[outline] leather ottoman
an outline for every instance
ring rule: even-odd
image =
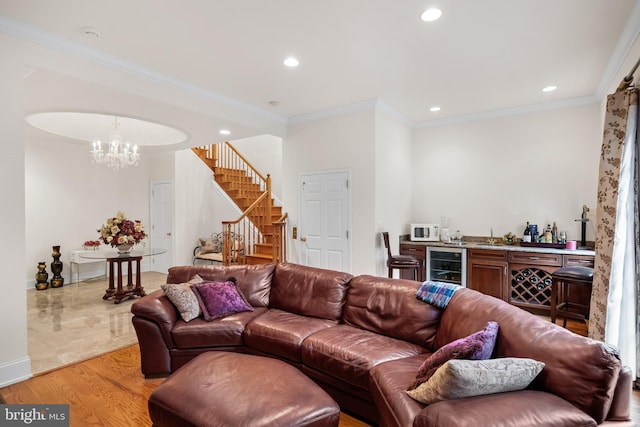
[[[340,414],[340,407],[328,394],[293,366],[276,359],[246,354],[216,351],[201,354],[180,368],[153,391],[148,402],[149,414],[154,427],[200,426],[222,427],[237,426],[265,427],[280,426],[311,426],[315,427],[338,426]]]

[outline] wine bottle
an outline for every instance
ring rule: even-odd
[[[532,241],[531,237],[531,233],[529,221],[527,221],[526,226],[523,233],[523,237],[522,241],[525,242],[530,242]]]
[[[551,226],[552,225],[548,224],[544,232],[544,242],[547,243],[552,243],[552,231]]]

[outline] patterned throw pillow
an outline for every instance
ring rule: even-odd
[[[198,301],[193,292],[192,287],[195,284],[201,283],[205,281],[198,275],[195,275],[191,280],[185,283],[177,284],[165,284],[161,286],[162,289],[169,299],[176,307],[184,321],[187,322],[196,318],[201,313]]]
[[[415,381],[407,390],[413,390],[431,377],[438,368],[451,359],[465,359],[480,360],[489,359],[493,352],[498,331],[498,326],[497,322],[489,321],[485,328],[466,337],[454,341],[444,346],[437,350],[423,362],[419,369]]]
[[[419,385],[416,389],[407,391],[408,395],[414,399],[427,405],[438,401],[520,390],[525,389],[544,368],[544,363],[532,359],[520,358],[497,358],[486,360],[451,360],[440,366],[429,380]]]
[[[215,238],[200,238],[199,241],[200,250],[199,252],[200,254],[215,253],[219,252],[218,247],[218,241],[217,237],[213,237]]]
[[[203,313],[205,320],[210,321],[235,313],[246,311],[253,311],[254,309],[249,305],[244,296],[238,288],[234,279],[221,282],[206,282],[194,285],[193,292],[197,298]]]

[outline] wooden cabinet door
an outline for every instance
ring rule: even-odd
[[[401,243],[399,246],[399,254],[404,255],[409,255],[415,257],[421,261],[421,266],[418,273],[418,281],[426,281],[426,245],[404,244]],[[405,279],[414,280],[413,274],[413,270],[409,269],[400,270],[400,278]]]
[[[485,294],[493,296],[500,299],[505,300],[505,291],[508,285],[507,278],[508,274],[507,267],[507,262],[483,259],[469,256],[467,266],[467,287],[478,291]]]

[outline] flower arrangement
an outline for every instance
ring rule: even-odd
[[[104,243],[115,247],[119,245],[128,244],[132,245],[139,242],[146,237],[143,226],[140,220],[133,220],[127,219],[125,213],[119,211],[116,217],[110,218],[106,221],[98,231],[101,239]]]

